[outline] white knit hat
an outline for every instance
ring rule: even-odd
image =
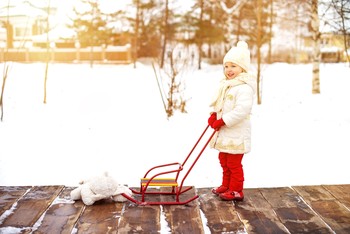
[[[223,62],[224,66],[226,62],[231,62],[235,64],[236,64],[242,68],[247,72],[249,70],[250,62],[250,52],[248,48],[248,44],[244,41],[239,41],[236,47],[232,47],[227,53],[224,57]]]

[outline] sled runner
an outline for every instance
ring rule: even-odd
[[[177,162],[155,166],[148,170],[145,174],[141,179],[140,184],[140,189],[130,189],[135,194],[141,196],[141,200],[132,197],[125,194],[121,194],[129,200],[139,205],[183,205],[188,203],[198,198],[200,196],[196,195],[186,200],[180,200],[180,195],[192,189],[194,187],[184,187],[184,182],[191,171],[214,135],[216,131],[213,132],[202,148],[197,156],[187,170],[184,170],[185,165],[209,128],[209,124],[203,132],[193,147],[188,155],[182,163]],[[173,201],[146,201],[146,195],[173,195],[174,199]],[[152,187],[170,187],[169,191],[150,191],[149,188]],[[184,176],[180,180],[180,175],[181,171]],[[157,173],[156,171],[162,170],[166,170]],[[170,176],[175,176],[173,177],[162,177],[165,176]]]

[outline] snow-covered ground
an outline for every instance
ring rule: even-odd
[[[107,171],[119,181],[130,186],[138,186],[139,179],[151,166],[171,162],[182,162],[207,124],[209,109],[208,104],[222,75],[222,67],[204,64],[203,69],[189,68],[182,74],[186,81],[187,114],[177,113],[167,120],[152,68],[148,63],[138,63],[135,70],[132,65],[94,65],[92,69],[88,64],[50,64],[49,75],[47,86],[47,104],[43,104],[45,64],[40,63],[28,64],[12,63],[10,67],[4,95],[4,120],[0,124],[0,185],[77,185],[80,180]],[[311,94],[311,65],[272,64],[263,66],[262,97],[262,105],[255,105],[252,116],[252,152],[246,155],[243,161],[245,172],[245,188],[319,184],[349,184],[350,148],[348,144],[350,137],[350,68],[344,64],[321,64],[321,94],[315,95]],[[186,180],[185,184],[200,187],[212,187],[220,184],[221,170],[217,157],[217,151],[207,148]],[[4,69],[4,64],[0,64],[0,71]]]

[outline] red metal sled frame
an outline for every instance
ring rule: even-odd
[[[209,127],[209,124],[203,132],[193,147],[188,155],[185,159],[182,164],[178,162],[160,165],[153,167],[147,171],[143,178],[147,178],[148,176],[147,182],[142,183],[141,181],[139,190],[131,189],[131,191],[135,194],[141,195],[141,201],[134,198],[123,193],[122,195],[129,200],[139,205],[184,205],[198,198],[198,195],[184,201],[180,201],[180,195],[192,189],[194,187],[189,187],[185,188],[183,185],[185,180],[193,168],[214,135],[216,131],[213,132],[195,159],[192,164],[188,169],[181,181],[181,183],[176,182],[179,180],[180,173],[196,148],[202,139]],[[177,184],[168,187],[172,187],[171,192],[153,191],[146,191],[160,176],[168,174],[176,174],[176,176],[171,184]],[[146,195],[175,195],[175,200],[168,202],[160,202],[146,201],[145,198]],[[155,169],[170,167],[173,167],[178,165],[177,169],[170,170],[158,173],[152,176],[148,177]],[[165,184],[161,186],[166,186]]]

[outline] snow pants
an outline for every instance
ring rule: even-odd
[[[222,185],[229,188],[230,192],[231,191],[241,192],[243,189],[244,175],[242,163],[242,159],[244,154],[232,154],[220,152],[219,154],[219,158],[220,164],[223,170]]]

